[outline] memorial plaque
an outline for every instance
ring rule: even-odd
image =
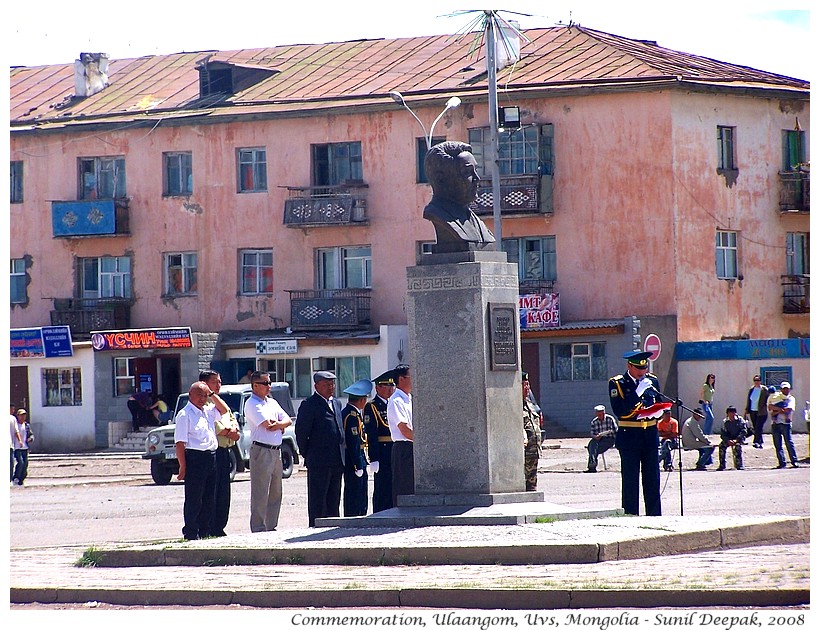
[[[518,309],[516,304],[499,304],[489,303],[489,326],[490,340],[491,370],[516,370],[518,366],[518,348],[517,327]]]

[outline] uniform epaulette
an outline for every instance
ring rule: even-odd
[[[619,374],[610,378],[610,380],[623,380],[623,374]]]

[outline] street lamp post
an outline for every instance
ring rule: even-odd
[[[428,151],[432,145],[433,133],[436,125],[446,112],[461,105],[461,99],[456,96],[449,98],[440,114],[436,118],[433,122],[428,132],[425,126],[413,110],[409,107],[401,93],[397,91],[392,91],[388,93],[396,103],[400,104],[416,119],[423,131]]]

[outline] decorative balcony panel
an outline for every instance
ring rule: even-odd
[[[367,198],[366,185],[356,185],[325,186],[317,187],[287,187],[290,196],[285,200],[284,215],[284,224],[289,227],[330,226],[367,223]]]
[[[781,284],[783,288],[783,314],[808,314],[810,311],[810,275],[783,275],[781,278]]]
[[[52,201],[52,225],[54,238],[65,238],[91,236],[125,235],[129,234],[129,204],[127,198],[113,199],[70,201]]]
[[[780,199],[779,206],[781,212],[809,212],[810,208],[810,173],[806,171],[779,172],[780,186]]]
[[[52,325],[65,325],[70,327],[72,339],[79,340],[90,340],[90,332],[96,330],[120,330],[130,328],[130,312],[131,300],[124,298],[107,298],[85,299],[66,298],[54,300],[54,309],[50,314]]]
[[[370,325],[370,305],[371,293],[369,289],[341,289],[337,290],[299,290],[289,291],[291,308],[291,329],[296,330],[344,330],[364,328]]]
[[[539,192],[540,175],[525,175],[523,176],[501,176],[500,203],[502,215],[507,214],[552,214],[552,208],[541,203],[541,196]],[[477,215],[493,215],[493,205],[492,180],[481,180],[479,184],[476,201],[472,208]]]

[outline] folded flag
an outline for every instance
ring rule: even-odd
[[[664,411],[671,409],[674,403],[668,402],[660,402],[654,404],[649,407],[639,410],[637,414],[637,419],[640,420],[653,419],[660,418],[663,414]]]

